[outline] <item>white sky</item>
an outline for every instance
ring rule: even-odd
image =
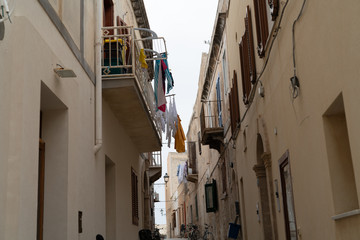
[[[218,0],[144,0],[147,15],[151,29],[156,32],[159,37],[164,37],[166,41],[168,54],[168,63],[174,79],[174,87],[170,94],[176,94],[175,97],[177,111],[182,121],[182,125],[186,135],[194,104],[198,83],[202,52],[208,52],[209,45],[204,43],[204,41],[210,41],[214,24]],[[165,216],[161,217],[160,210],[163,209],[165,214],[165,202],[155,203],[155,220],[157,224],[166,224]],[[173,145],[169,149],[165,143],[163,146],[163,172],[162,176],[167,172],[167,167],[166,162],[168,152],[174,152]],[[164,201],[164,185],[155,185],[155,191],[160,193],[160,201]],[[163,182],[163,178],[161,177],[158,182]],[[165,136],[162,141],[165,142]]]

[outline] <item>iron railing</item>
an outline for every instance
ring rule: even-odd
[[[156,37],[152,39],[152,37],[144,39],[136,39],[135,29],[131,26],[118,26],[114,27],[102,27],[102,34],[102,77],[104,80],[109,79],[125,79],[134,78],[142,94],[146,104],[147,110],[148,110],[160,139],[161,139],[161,130],[160,123],[155,120],[155,100],[154,93],[149,74],[148,69],[142,67],[139,59],[140,55],[140,50],[142,47],[144,40],[148,41],[161,40],[165,46],[165,39]],[[147,61],[151,61],[157,59],[161,59],[155,50],[150,49],[145,49],[152,56],[146,58]]]
[[[202,103],[201,113],[200,116],[201,128],[204,129],[223,128],[223,122],[221,108],[221,101],[207,101]]]

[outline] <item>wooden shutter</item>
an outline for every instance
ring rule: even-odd
[[[138,181],[137,176],[132,168],[131,173],[131,178],[132,196],[132,222],[133,224],[138,226],[139,220],[138,203]]]
[[[127,25],[123,19],[121,19],[118,15],[116,20],[117,22],[117,26],[127,26]],[[119,30],[118,34],[128,34],[128,30],[127,28],[123,28]]]
[[[194,142],[188,142],[188,152],[189,164],[189,168],[192,168],[192,172],[193,174],[196,173],[197,170],[196,165],[196,143]]]
[[[37,223],[37,240],[43,240],[43,233],[44,213],[44,202],[45,172],[45,142],[41,139],[39,139],[39,155],[38,176],[38,202]]]
[[[266,0],[253,0],[254,2],[255,18],[256,22],[257,42],[257,48],[258,54],[261,58],[264,57],[265,53],[265,47],[267,39],[269,35],[268,24],[267,17]]]
[[[271,11],[272,21],[276,21],[275,20],[278,15],[279,9],[279,0],[268,0],[268,3]]]
[[[251,88],[251,83],[255,83],[256,79],[256,71],[255,62],[254,47],[252,30],[251,15],[249,5],[247,8],[247,12],[246,16],[244,20],[245,24],[245,32],[241,40],[239,48],[240,48],[241,71],[242,78],[243,96],[243,100],[244,104],[249,104],[249,99]]]
[[[199,154],[201,155],[202,154],[201,141],[201,134],[202,133],[198,132],[198,144]]]
[[[234,135],[236,129],[238,124],[240,123],[240,119],[239,102],[238,92],[237,79],[237,75],[235,69],[234,72],[232,87],[229,95],[230,109],[230,113],[231,125],[232,135]]]
[[[114,26],[114,12],[113,1],[111,0],[104,0],[104,4],[103,19],[103,26],[108,26],[106,27],[113,26]],[[113,30],[109,30],[109,35],[113,35],[114,33],[114,31]]]
[[[223,160],[223,162],[221,166],[222,180],[222,185],[223,189],[222,189],[223,191],[221,192],[225,193],[227,189],[227,183],[226,178],[227,180],[226,173],[226,169],[225,160]]]
[[[247,48],[248,53],[249,63],[249,70],[250,80],[253,85],[256,81],[256,67],[255,62],[254,45],[253,36],[252,25],[252,21],[251,14],[249,6],[247,6],[247,12],[246,16],[244,20],[245,22],[245,28],[248,45],[248,50]]]

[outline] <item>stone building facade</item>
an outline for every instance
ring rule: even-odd
[[[11,22],[4,16],[0,17],[0,73],[0,240],[38,239],[94,239],[98,233],[109,239],[137,239],[139,230],[145,228],[154,229],[152,184],[161,176],[161,159],[158,153],[161,149],[161,136],[152,114],[153,102],[149,97],[152,89],[147,77],[152,75],[151,71],[135,68],[139,65],[134,56],[139,54],[139,48],[149,47],[149,43],[139,40],[149,33],[135,32],[133,27],[149,28],[143,1],[139,0],[104,1],[66,0],[17,0],[8,0]],[[125,57],[133,57],[125,76],[123,69],[113,76],[108,76],[109,63],[109,45],[121,47],[120,57],[124,53],[123,66]],[[127,112],[128,105],[133,109]]]
[[[359,54],[357,50],[360,33],[356,27],[360,22],[360,18],[356,14],[360,4],[348,1],[343,2],[327,1],[269,1],[261,0],[233,1],[220,0],[217,12],[210,49],[207,58],[204,54],[199,80],[199,88],[192,119],[187,135],[189,158],[189,166],[196,165],[196,176],[190,176],[194,189],[188,196],[188,204],[198,205],[198,218],[192,221],[203,230],[205,223],[211,225],[216,239],[227,239],[229,224],[236,222],[242,227],[237,239],[289,240],[312,239],[359,239],[359,197],[360,193],[359,168],[359,127],[360,113],[358,108],[360,84],[357,79]],[[214,209],[209,209],[209,201],[204,188],[213,182],[215,187],[217,204]]]

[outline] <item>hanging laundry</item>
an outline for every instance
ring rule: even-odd
[[[177,129],[178,123],[178,116],[176,107],[175,98],[173,100],[172,110],[172,114],[171,118],[172,118],[171,126],[169,126],[173,129],[172,133],[172,137],[176,138],[175,137],[176,133],[178,128]]]
[[[181,120],[178,114],[177,116],[178,120],[177,129],[175,136],[175,148],[178,153],[185,152],[185,142],[186,138],[181,124]]]
[[[178,122],[176,106],[175,102],[175,98],[173,96],[170,98],[170,102],[168,108],[168,112],[166,120],[167,121],[166,134],[166,138],[168,142],[168,147],[170,148],[172,137],[176,138],[175,137],[175,136],[177,129],[177,122]]]
[[[163,75],[162,72],[161,62],[160,60],[156,60],[155,65],[154,87],[154,91],[156,103],[156,107],[157,109],[163,111],[161,112],[165,112],[166,107],[165,90],[163,86],[164,86],[162,75]]]
[[[186,163],[183,163],[179,165],[178,184],[179,182],[179,184],[183,182],[185,183],[187,182],[186,175],[187,177],[186,170]]]
[[[147,70],[148,66],[146,62],[146,56],[144,52],[144,49],[141,49],[140,51],[139,60],[141,64],[142,69],[143,68],[146,68]]]
[[[165,112],[166,113],[159,111],[156,112],[154,117],[156,122],[160,124],[160,129],[161,127],[162,132],[165,132],[165,130],[167,126],[167,119],[166,117],[167,113]]]
[[[167,57],[166,53],[162,53],[161,56],[162,57],[166,59],[162,60],[164,64],[164,69],[167,81],[167,89],[166,93],[168,94],[173,87],[174,85],[174,81],[171,73],[168,66]]]
[[[170,98],[169,108],[168,106],[167,110],[166,121],[167,122],[166,131],[166,139],[168,142],[168,148],[170,148],[172,135],[173,128],[171,128],[171,125],[173,121],[172,119],[173,113],[172,102],[172,98]]]
[[[179,176],[180,168],[180,163],[177,168],[177,175],[175,176]]]

